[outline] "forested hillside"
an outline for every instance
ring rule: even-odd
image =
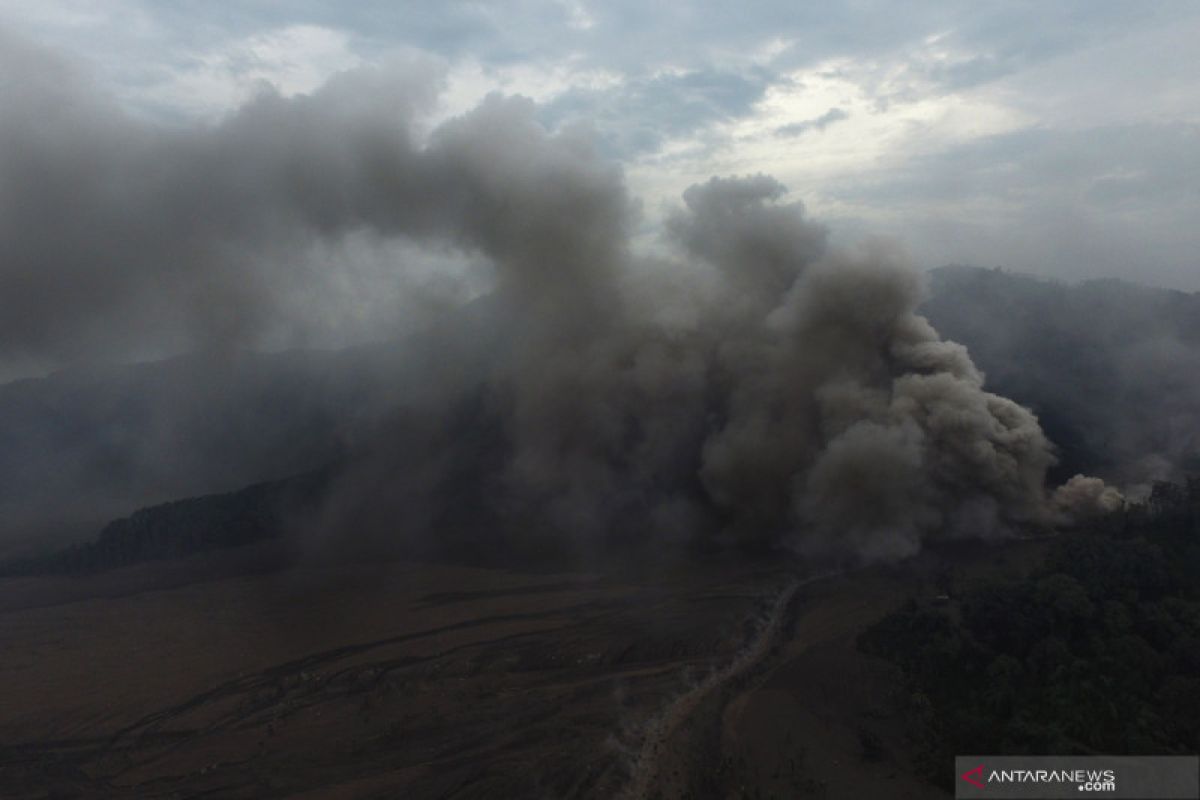
[[[1181,484],[1158,483],[1148,500],[1055,540],[1044,563],[1024,578],[974,588],[938,601],[913,601],[860,637],[860,647],[900,665],[925,772],[932,781],[946,781],[945,764],[961,753],[1058,754],[1122,753],[1137,754],[1195,753],[1200,747],[1200,521],[1200,478]]]

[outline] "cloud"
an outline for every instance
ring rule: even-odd
[[[847,119],[850,115],[841,108],[832,108],[818,117],[777,127],[774,134],[784,137],[796,137],[813,130],[822,132],[835,123]]]
[[[269,89],[286,96],[313,91],[325,83],[331,75],[361,66],[364,62],[351,46],[350,38],[344,31],[312,25],[291,25],[223,43],[214,48],[176,55],[180,65],[166,73],[166,79],[140,91],[134,101],[141,105],[170,111],[188,118],[218,119],[231,109],[240,106],[257,92]]]
[[[0,0],[0,21],[75,53],[124,107],[176,125],[233,113],[262,77],[285,94],[310,90],[327,77],[357,63],[378,65],[416,51],[443,65],[450,85],[437,118],[462,114],[493,89],[535,98],[546,125],[591,125],[606,155],[620,159],[650,213],[689,185],[717,174],[769,171],[794,187],[843,239],[867,229],[904,229],[914,252],[933,264],[964,260],[1006,263],[1000,219],[978,222],[1007,200],[995,181],[1005,170],[1004,154],[987,150],[989,138],[1012,134],[1089,137],[1109,148],[1102,156],[1115,161],[1125,157],[1107,129],[1196,124],[1200,85],[1190,50],[1200,28],[1200,14],[1191,6],[1068,2],[1046,7],[1017,3],[917,3],[900,20],[882,3],[834,3],[810,8],[772,1],[725,9],[692,2],[586,4],[548,0],[524,0],[500,12],[474,2],[395,5],[375,2],[337,6],[322,2],[166,5],[124,0],[113,14],[101,16],[73,0],[49,0],[36,6]],[[1117,259],[1095,254],[1138,252],[1138,227],[1114,212],[1075,212],[1064,198],[1036,216],[1077,230],[1071,239],[1108,238],[1094,249],[1061,247],[1049,236],[1020,242],[1012,266],[1066,276],[1113,274]],[[1123,173],[1084,201],[1123,191],[1163,230],[1153,238],[1150,280],[1175,286],[1200,287],[1180,260],[1191,240],[1157,174],[1137,186]],[[958,219],[920,190],[898,207],[889,185],[908,168],[932,163],[928,181],[937,185],[939,156],[947,163],[972,142],[981,161],[969,167],[980,188],[998,193]],[[832,109],[845,111],[835,136],[814,136],[807,125]],[[1054,191],[1055,172],[1024,171],[1023,178],[1035,195]]]
[[[547,102],[540,116],[550,125],[584,122],[596,130],[610,157],[629,159],[660,152],[668,141],[700,136],[717,124],[742,117],[751,112],[770,84],[770,76],[764,72],[716,69],[669,69],[647,76],[632,77],[609,86],[596,88],[568,88]]]
[[[1022,130],[971,140],[914,158],[893,169],[844,181],[834,190],[839,200],[853,207],[906,205],[909,210],[901,224],[909,244],[929,263],[950,262],[1001,265],[1029,272],[1072,278],[1126,276],[1154,284],[1187,289],[1195,288],[1195,253],[1200,241],[1187,221],[1200,212],[1200,198],[1191,189],[1200,179],[1200,127],[1182,123],[1150,123],[1070,131]],[[876,230],[901,233],[890,219],[874,219]]]

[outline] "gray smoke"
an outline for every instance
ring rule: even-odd
[[[1120,492],[1113,487],[1106,485],[1101,479],[1082,475],[1076,475],[1055,490],[1052,496],[1052,503],[1061,516],[1060,522],[1069,524],[1095,518],[1118,510],[1125,505],[1125,499]]]
[[[482,335],[497,341],[480,362],[432,340],[430,363],[454,375],[421,408],[399,416],[373,457],[349,472],[324,521],[343,528],[359,509],[374,502],[391,528],[434,529],[466,470],[488,514],[513,525],[530,524],[591,547],[613,536],[667,539],[703,536],[878,558],[904,557],[934,538],[993,537],[1053,519],[1043,486],[1053,450],[1030,411],[989,392],[963,347],[944,341],[918,313],[922,285],[915,270],[885,244],[838,252],[777,181],[762,175],[714,180],[690,188],[664,228],[673,256],[643,256],[630,243],[638,214],[618,167],[600,160],[583,131],[547,132],[529,100],[496,96],[423,136],[420,128],[437,89],[437,75],[417,65],[400,73],[365,71],[342,75],[311,95],[287,99],[267,92],[216,126],[166,129],[130,118],[60,63],[19,42],[0,38],[0,70],[33,79],[0,81],[0,357],[55,361],[88,355],[127,356],[148,340],[166,349],[261,342],[267,335],[300,336],[313,322],[363,311],[335,290],[347,267],[313,258],[354,237],[402,243],[489,265],[500,324]],[[460,437],[462,409],[472,395],[495,440],[488,448]],[[370,297],[394,298],[402,279],[374,277]]]
[[[1200,294],[1157,289],[1114,280],[1099,280],[1068,284],[992,269],[948,267],[934,271],[931,298],[921,307],[942,332],[968,345],[975,361],[986,369],[991,387],[1037,410],[1044,429],[1059,447],[1059,461],[1051,474],[1061,482],[1080,472],[1097,475],[1122,487],[1131,498],[1145,498],[1158,480],[1180,481],[1200,466]]]

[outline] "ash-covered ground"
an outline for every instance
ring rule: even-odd
[[[5,691],[0,722],[0,794],[6,797],[643,797],[736,797],[753,790],[767,797],[937,797],[937,790],[913,775],[890,665],[856,651],[856,635],[928,581],[932,561],[842,576],[792,564],[732,564],[690,559],[664,571],[626,565],[595,573],[527,571],[409,562],[278,568],[269,552],[249,552],[130,567],[82,578],[13,578],[0,582],[0,675]],[[995,569],[992,553],[983,559],[960,558],[963,574]],[[1001,558],[1019,566],[1021,549],[1008,548]],[[863,741],[879,742],[879,751],[863,752]]]

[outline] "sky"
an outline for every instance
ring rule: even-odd
[[[1200,58],[1200,4],[1104,2],[765,2],[722,4],[528,0],[513,3],[271,2],[0,0],[0,48],[45,52],[47,60],[16,58],[0,81],[16,87],[64,65],[145,129],[184,131],[216,127],[265,91],[291,98],[312,94],[340,73],[394,67],[434,75],[434,98],[422,106],[427,130],[470,110],[492,91],[531,98],[537,121],[551,132],[580,130],[622,173],[649,240],[688,187],[716,176],[773,175],[842,244],[878,237],[899,243],[920,266],[960,263],[1017,270],[1069,280],[1116,277],[1193,292],[1200,286]],[[34,348],[28,364],[49,358]]]

